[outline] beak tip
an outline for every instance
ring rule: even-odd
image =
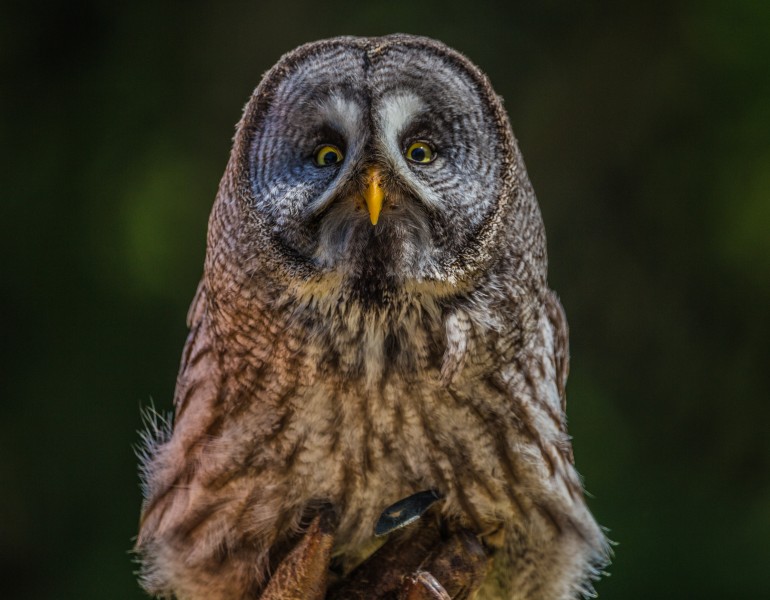
[[[368,172],[366,178],[366,187],[363,194],[367,207],[370,216],[370,220],[373,226],[377,225],[382,208],[384,197],[384,192],[381,185],[381,177],[379,169],[373,167]]]

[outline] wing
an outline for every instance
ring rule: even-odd
[[[153,519],[153,513],[162,511],[163,500],[169,490],[184,482],[194,465],[191,455],[198,442],[205,437],[217,421],[216,403],[219,390],[220,370],[211,337],[206,312],[206,293],[202,282],[200,283],[188,314],[189,333],[183,351],[174,397],[175,413],[173,435],[150,450],[143,468],[147,476],[146,495],[141,524],[140,542],[145,529]]]
[[[563,307],[555,293],[549,290],[545,298],[545,307],[547,317],[552,329],[553,355],[557,387],[561,402],[562,413],[566,411],[566,385],[569,369],[569,338],[568,325]]]
[[[207,301],[204,285],[200,283],[188,315],[189,332],[184,348],[174,396],[175,414],[173,431],[147,445],[142,458],[142,468],[145,499],[142,512],[136,550],[142,558],[142,582],[146,589],[156,594],[168,594],[169,590],[161,560],[155,554],[163,544],[159,541],[169,535],[169,523],[180,523],[188,500],[179,497],[186,495],[197,465],[196,454],[219,420],[217,406],[219,394],[221,374],[207,315]]]
[[[207,383],[219,372],[219,362],[216,358],[208,324],[207,313],[207,296],[203,281],[201,281],[188,311],[187,320],[189,331],[182,355],[177,381],[174,399],[177,424],[188,407],[199,402],[196,398],[202,396]],[[209,389],[209,393],[217,391]],[[204,405],[209,403],[204,400]]]

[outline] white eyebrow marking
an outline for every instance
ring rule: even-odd
[[[322,118],[332,124],[340,128],[349,144],[358,137],[357,135],[361,121],[361,110],[357,103],[351,100],[342,97],[336,94],[334,94],[320,102],[318,109]]]
[[[379,110],[379,120],[381,124],[383,132],[389,141],[397,139],[403,131],[411,119],[422,110],[424,105],[421,99],[417,96],[408,92],[402,92],[384,99]]]
[[[363,116],[362,108],[354,100],[345,98],[338,94],[334,93],[316,103],[317,109],[320,119],[338,129],[346,143],[346,147],[341,149],[346,156],[334,181],[321,195],[308,204],[309,213],[315,213],[325,208],[334,197],[338,190],[339,182],[346,181],[353,170],[356,161],[349,159],[356,155],[362,142]]]
[[[410,170],[403,155],[403,148],[401,148],[401,137],[405,129],[417,115],[425,110],[425,104],[418,96],[409,92],[400,92],[383,99],[377,111],[377,117],[380,131],[379,142],[386,151],[393,169],[399,174],[403,181],[407,182],[414,190],[419,190],[419,196],[425,203],[433,208],[439,208],[442,203],[442,198],[430,188],[418,180]]]

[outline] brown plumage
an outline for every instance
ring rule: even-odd
[[[152,442],[144,465],[146,497],[137,547],[142,563],[142,583],[151,593],[180,599],[257,598],[319,510],[333,515],[335,569],[345,577],[378,546],[372,532],[382,509],[402,498],[429,488],[442,495],[437,510],[444,531],[474,531],[492,557],[492,567],[482,583],[478,598],[568,599],[590,590],[589,579],[606,560],[606,541],[585,505],[565,426],[564,388],[568,369],[567,326],[561,306],[546,284],[545,236],[537,204],[504,110],[485,76],[464,57],[433,40],[400,35],[383,38],[340,38],[306,45],[283,57],[265,77],[246,106],[210,220],[204,275],[188,316],[189,333],[177,383],[173,431]],[[373,208],[374,185],[382,188],[383,208]],[[418,141],[429,149],[408,154]]]

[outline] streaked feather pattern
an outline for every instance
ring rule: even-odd
[[[137,548],[143,564],[143,584],[152,594],[183,599],[257,597],[273,570],[317,508],[331,505],[339,518],[334,555],[347,572],[374,549],[373,528],[383,508],[420,490],[435,489],[442,495],[441,514],[445,521],[475,530],[495,553],[494,566],[478,597],[493,599],[567,599],[590,593],[590,580],[608,557],[605,537],[586,508],[565,425],[565,387],[568,368],[567,325],[560,303],[546,285],[545,237],[538,206],[502,105],[483,74],[461,55],[430,39],[399,35],[382,38],[338,38],[306,45],[283,57],[263,79],[245,109],[211,217],[204,276],[188,317],[189,333],[176,386],[174,434],[154,436],[143,462],[146,496]],[[385,170],[388,194],[380,225],[372,227],[357,198],[361,171],[373,161]],[[420,170],[403,161],[401,140],[433,135],[439,163]],[[336,170],[320,168],[308,160],[317,144],[328,139],[346,150],[345,162]]]

